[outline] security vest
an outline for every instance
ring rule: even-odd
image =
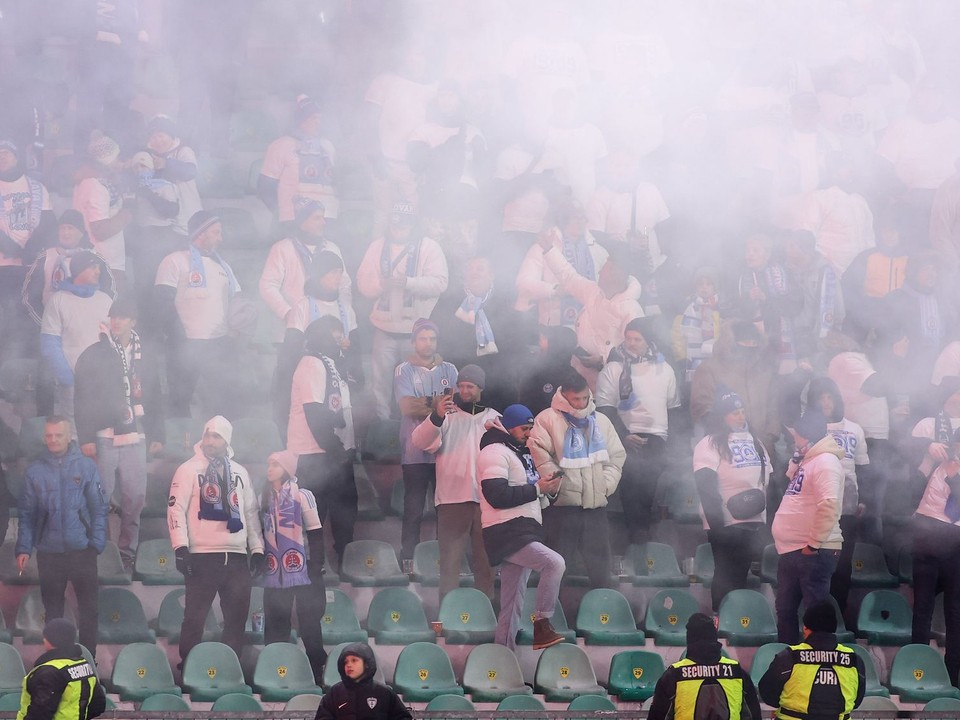
[[[28,680],[39,668],[50,667],[57,669],[62,675],[66,683],[56,712],[51,720],[90,720],[89,705],[98,681],[94,669],[86,659],[55,658],[34,667],[23,679],[20,709],[16,720],[23,720],[31,700],[27,687]]]
[[[670,666],[678,670],[674,703],[674,720],[695,720],[708,717],[712,718],[725,717],[733,720],[740,718],[743,701],[743,668],[735,661],[722,656],[717,664],[698,664],[686,657]]]
[[[859,680],[855,652],[849,647],[839,644],[834,649],[814,649],[809,643],[801,643],[790,648],[794,665],[789,679],[784,684],[776,717],[788,720],[806,720],[810,718],[835,718],[845,720],[849,718],[857,696]]]

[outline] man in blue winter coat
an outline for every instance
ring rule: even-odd
[[[36,550],[42,600],[47,620],[63,617],[66,585],[72,583],[79,607],[79,642],[95,654],[97,641],[98,588],[97,583],[97,555],[103,551],[106,539],[108,505],[102,493],[100,479],[95,462],[83,455],[71,437],[70,423],[62,416],[47,417],[44,430],[44,440],[47,450],[27,468],[19,504],[19,527],[15,550],[18,569],[23,573],[32,552]]]

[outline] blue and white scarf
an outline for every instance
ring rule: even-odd
[[[404,273],[407,278],[415,277],[419,259],[420,245],[419,241],[408,243],[392,262],[390,258],[391,243],[385,238],[381,251],[379,267],[381,279],[385,280],[392,277],[394,269],[406,258]],[[383,292],[378,302],[378,310],[389,311],[390,292]],[[413,295],[405,290],[403,297],[404,307],[411,307],[413,302]]]
[[[235,533],[241,531],[244,527],[240,518],[237,482],[239,478],[231,473],[230,464],[228,457],[210,458],[205,473],[199,477],[200,485],[200,505],[198,515],[201,520],[226,521],[228,532]]]
[[[492,295],[493,288],[492,286],[482,298],[466,290],[466,296],[455,313],[455,317],[468,324],[474,324],[476,342],[476,352],[477,356],[496,354],[498,350],[493,331],[483,307]]]
[[[590,248],[585,239],[570,239],[562,237],[562,250],[564,257],[577,272],[581,276],[592,281],[596,281],[596,269]],[[574,327],[578,315],[582,307],[580,303],[567,293],[563,293],[561,297],[561,321],[564,326]]]
[[[595,413],[591,413],[584,418],[577,418],[566,412],[561,412],[568,425],[564,440],[562,454],[559,461],[560,467],[569,468],[580,468],[589,467],[598,462],[604,462],[610,459],[604,438],[596,420]]]
[[[261,515],[265,548],[265,572],[262,583],[264,587],[273,588],[308,585],[310,581],[307,570],[307,555],[304,541],[303,514],[300,499],[300,490],[296,481],[291,479],[284,482],[279,491],[275,491],[269,486],[264,489],[261,501]]]
[[[188,285],[192,288],[207,287],[207,279],[203,260],[204,256],[196,246],[191,244],[189,251],[190,255],[190,269],[188,277]],[[237,293],[240,288],[232,269],[226,261],[216,252],[213,251],[205,255],[221,266],[227,275],[229,292],[231,296]]]

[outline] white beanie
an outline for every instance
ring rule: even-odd
[[[211,432],[218,434],[225,440],[228,446],[231,445],[233,428],[232,424],[224,416],[218,415],[208,420],[203,429],[204,434]]]

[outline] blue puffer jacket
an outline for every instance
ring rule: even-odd
[[[60,553],[92,547],[100,554],[106,543],[108,504],[102,492],[99,475],[94,461],[82,455],[75,442],[71,443],[64,456],[57,457],[46,451],[40,458],[27,467],[19,507],[19,530],[15,552],[29,554],[33,551]]]

